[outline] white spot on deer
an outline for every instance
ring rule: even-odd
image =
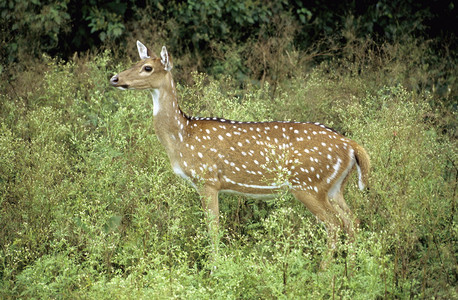
[[[240,142],[239,142],[236,144],[240,147],[242,147],[243,144]]]
[[[222,141],[224,138],[220,135],[218,135],[218,138]]]

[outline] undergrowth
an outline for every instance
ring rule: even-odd
[[[437,95],[429,92],[424,77],[406,79],[406,74],[417,74],[410,62],[362,51],[357,58],[345,56],[310,67],[288,70],[282,81],[246,82],[242,84],[231,76],[210,77],[199,73],[192,73],[192,82],[179,84],[180,103],[187,114],[198,116],[214,116],[247,121],[283,120],[318,121],[333,127],[364,146],[370,154],[373,166],[369,190],[362,192],[357,189],[356,178],[351,179],[345,193],[347,202],[362,222],[355,244],[338,244],[338,255],[325,271],[319,269],[326,252],[325,230],[305,208],[286,193],[274,200],[263,201],[227,195],[221,197],[221,243],[218,255],[213,260],[209,259],[210,246],[198,195],[187,183],[173,174],[164,151],[154,133],[151,97],[143,92],[120,92],[108,87],[108,77],[127,66],[114,60],[109,52],[65,62],[45,57],[42,63],[3,85],[0,100],[0,298],[140,298],[145,299],[184,298],[188,299],[229,298],[387,299],[396,298],[456,298],[457,276],[456,143],[450,130],[453,111],[443,111],[432,105]],[[415,80],[426,84],[412,86]]]

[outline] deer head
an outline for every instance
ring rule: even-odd
[[[131,68],[120,73],[112,77],[110,80],[112,86],[122,89],[157,89],[163,84],[164,74],[171,71],[173,65],[171,56],[169,55],[165,46],[161,49],[161,58],[158,57],[139,41],[137,41],[137,48],[141,60]]]

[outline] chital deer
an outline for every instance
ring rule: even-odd
[[[199,118],[186,116],[178,106],[175,84],[171,74],[172,60],[164,46],[159,58],[151,52],[141,42],[137,41],[138,52],[141,60],[131,68],[112,77],[110,81],[112,86],[122,89],[150,89],[153,100],[154,127],[157,136],[164,146],[169,158],[174,172],[192,183],[201,195],[203,208],[209,217],[210,228],[217,228],[219,218],[218,197],[219,192],[231,192],[254,197],[263,197],[270,196],[285,187],[299,200],[320,220],[325,224],[331,246],[335,244],[337,230],[341,228],[352,238],[357,223],[343,197],[344,186],[352,170],[356,168],[359,175],[359,186],[362,190],[367,183],[370,164],[369,157],[364,148],[353,141],[318,123],[280,122],[241,122],[215,118]],[[277,182],[279,172],[287,175],[284,182]]]

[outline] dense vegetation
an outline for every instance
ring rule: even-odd
[[[355,299],[458,298],[457,145],[456,141],[457,77],[456,37],[452,27],[439,29],[434,23],[441,16],[446,20],[457,20],[454,5],[439,1],[432,7],[412,1],[364,1],[358,7],[353,2],[336,6],[319,1],[308,7],[299,1],[277,1],[273,4],[254,1],[129,1],[106,1],[95,6],[96,1],[32,1],[10,0],[1,2],[0,165],[0,299],[29,298],[135,298],[149,299],[268,298]],[[319,268],[326,251],[325,228],[299,203],[288,194],[280,194],[275,200],[263,201],[228,195],[221,196],[221,243],[217,257],[209,260],[210,246],[198,194],[186,182],[174,175],[152,125],[152,101],[147,92],[121,92],[109,87],[108,78],[137,60],[134,40],[139,39],[157,51],[165,43],[173,56],[182,110],[193,116],[215,116],[246,121],[279,120],[318,121],[332,127],[365,146],[371,157],[373,167],[369,189],[361,193],[354,177],[348,184],[345,198],[363,224],[354,245],[342,240],[335,259],[324,271]]]

